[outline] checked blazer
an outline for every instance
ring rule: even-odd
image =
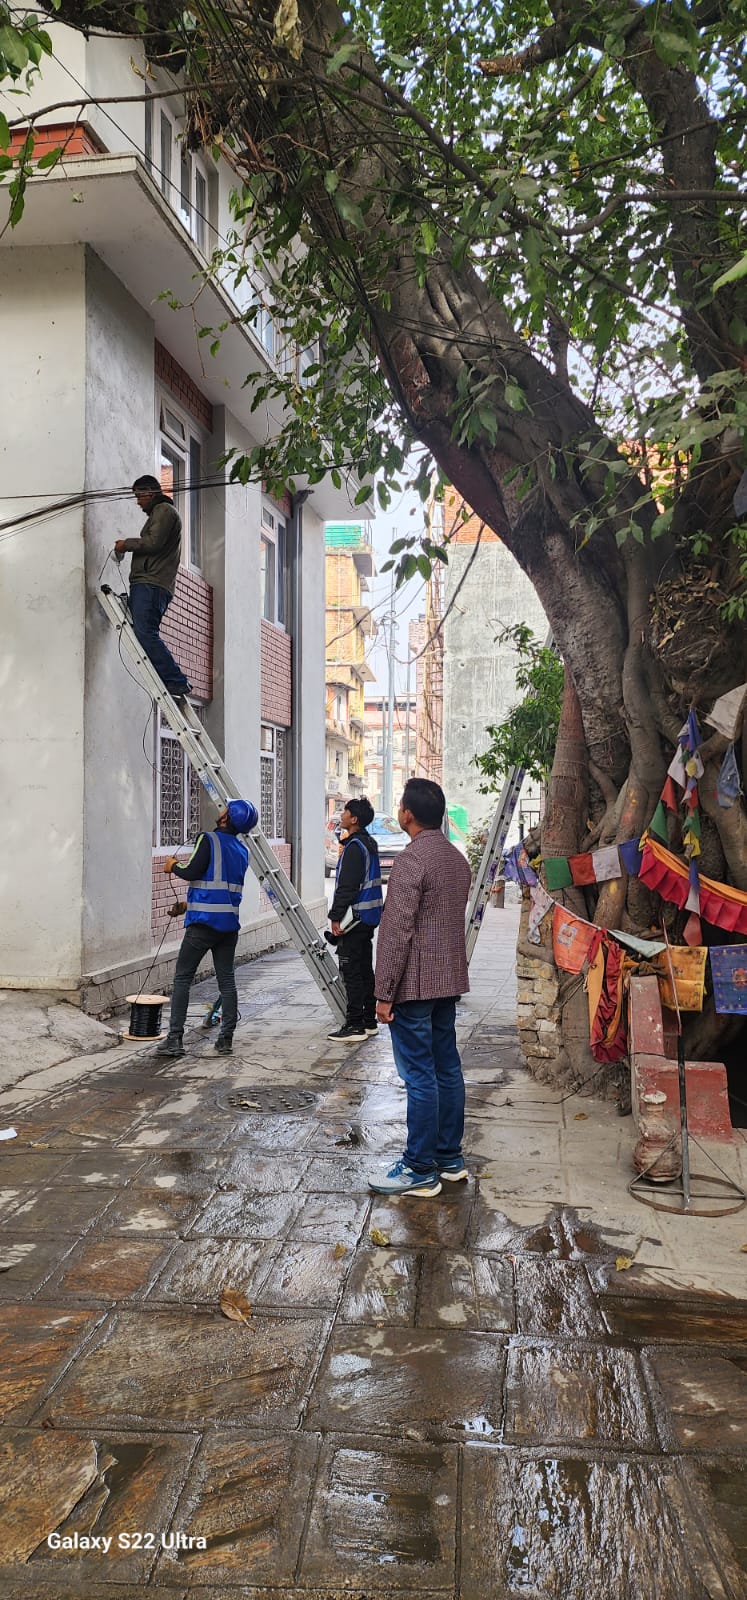
[[[393,862],[378,936],[375,991],[377,999],[387,1002],[436,999],[461,995],[470,990],[465,941],[465,915],[471,880],[470,868],[465,858],[445,837],[441,829],[423,829]]]

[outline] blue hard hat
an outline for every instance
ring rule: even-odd
[[[232,826],[238,833],[250,832],[258,824],[258,814],[255,805],[242,799],[229,801],[227,808],[228,816]]]

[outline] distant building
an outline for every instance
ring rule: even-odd
[[[525,622],[541,642],[547,637],[548,624],[533,586],[502,542],[474,513],[463,519],[460,499],[452,493],[445,503],[445,531],[450,544],[443,599],[443,783],[455,838],[493,813],[495,799],[480,793],[481,776],[472,759],[489,747],[488,726],[500,723],[521,698],[516,686],[517,651],[510,641],[500,642],[503,628]],[[539,818],[538,786],[526,784],[514,820],[511,838],[517,837],[520,821],[528,828]]]
[[[365,701],[365,791],[376,811],[385,810],[383,801],[388,722],[388,696],[368,696]],[[403,788],[408,776],[415,774],[416,728],[416,696],[396,696],[394,707],[392,814],[396,815]],[[408,735],[408,706],[409,710],[409,740]]]
[[[364,685],[375,678],[368,664],[369,642],[375,630],[367,600],[368,580],[374,573],[374,560],[366,524],[327,524],[325,531],[326,621],[326,708],[325,723],[326,769],[325,798],[327,819],[339,809],[347,798],[364,792]]]

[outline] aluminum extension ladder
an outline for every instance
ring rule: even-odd
[[[469,900],[466,913],[466,937],[467,959],[471,959],[490,893],[500,862],[511,822],[525,778],[525,768],[518,766],[511,771],[504,784],[496,811],[487,836],[485,847]]]
[[[221,810],[231,799],[243,798],[220,756],[188,701],[177,703],[165,687],[136,637],[125,599],[103,584],[98,595],[101,606],[138,669],[143,682],[169,723],[213,803]],[[246,837],[249,848],[249,863],[256,877],[265,890],[279,919],[334,1014],[344,1024],[346,1016],[346,996],[343,982],[329,949],[258,827]]]

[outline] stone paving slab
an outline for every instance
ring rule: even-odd
[[[70,1237],[58,1237],[47,1240],[39,1235],[31,1236],[16,1233],[4,1228],[0,1245],[0,1300],[18,1301],[35,1292],[52,1276],[61,1262],[74,1247],[76,1242]]]
[[[187,1305],[218,1306],[222,1291],[228,1287],[242,1292],[253,1300],[255,1281],[261,1267],[266,1272],[273,1245],[258,1241],[200,1239],[181,1242],[170,1254],[167,1263],[150,1290],[148,1297],[149,1306],[156,1301],[175,1302]]]
[[[550,1259],[517,1258],[515,1262],[518,1328],[520,1332],[582,1338],[601,1336],[604,1326],[599,1308],[595,1303],[585,1271],[582,1267]]]
[[[191,1230],[195,1236],[205,1235],[214,1238],[272,1239],[284,1234],[298,1214],[302,1203],[301,1197],[295,1192],[260,1193],[256,1195],[249,1191],[238,1190],[216,1195],[207,1205]]]
[[[380,1329],[350,1327],[333,1331],[311,1397],[303,1426],[339,1430],[353,1426],[381,1435],[402,1435],[413,1428],[421,1439],[463,1439],[466,1435],[497,1436],[500,1430],[505,1347],[496,1335],[411,1330],[394,1327]]]
[[[575,1600],[583,1594],[589,1600],[738,1600],[739,1591],[729,1580],[739,1576],[728,1545],[722,1548],[719,1574],[706,1536],[693,1520],[691,1505],[673,1463],[643,1461],[600,1461],[581,1456],[513,1456],[472,1448],[465,1451],[461,1600],[529,1600]]]
[[[296,1570],[319,1449],[319,1439],[310,1434],[258,1439],[239,1430],[218,1431],[206,1437],[192,1467],[173,1522],[185,1536],[206,1539],[207,1549],[187,1548],[163,1553],[158,1560],[157,1581],[180,1587],[186,1577],[192,1583],[218,1582],[237,1585],[292,1582]]]
[[[101,1319],[97,1313],[61,1306],[21,1304],[0,1306],[0,1420],[25,1422],[48,1388],[66,1367]]]
[[[196,1444],[195,1438],[127,1434],[54,1431],[0,1432],[0,1513],[3,1530],[2,1559],[7,1565],[29,1562],[36,1577],[61,1575],[83,1586],[91,1580],[143,1582],[157,1560],[161,1533],[170,1526],[178,1496]],[[111,1539],[111,1543],[76,1552],[72,1541],[83,1538]],[[72,1543],[53,1551],[46,1543],[50,1532]],[[129,1539],[129,1548],[120,1549],[120,1540]],[[130,1535],[144,1534],[142,1541]]]
[[[271,1415],[278,1428],[297,1426],[318,1357],[324,1326],[320,1319],[284,1320],[256,1316],[247,1324],[228,1321],[219,1315],[153,1311],[147,1314],[127,1310],[111,1318],[93,1349],[86,1353],[54,1395],[50,1407],[56,1422],[85,1419],[99,1427],[107,1418],[121,1425],[141,1426],[146,1418],[150,1426],[179,1429],[206,1422],[260,1425]]]
[[[747,1453],[747,1356],[707,1354],[658,1349],[647,1352],[647,1362],[663,1399],[663,1411],[672,1434],[674,1446],[686,1451],[720,1449]]]
[[[514,1282],[511,1262],[497,1257],[481,1256],[471,1257],[467,1254],[447,1251],[431,1251],[424,1254],[416,1321],[418,1327],[465,1329],[493,1332],[512,1332],[516,1325],[514,1302]]]
[[[380,1248],[360,1249],[349,1271],[339,1313],[340,1320],[345,1323],[412,1326],[415,1319],[415,1311],[421,1268],[421,1258],[413,1252]]]
[[[13,1226],[19,1230],[31,1234],[37,1233],[46,1238],[60,1234],[78,1237],[89,1230],[115,1202],[113,1190],[107,1188],[48,1186],[36,1191],[16,1205],[13,1214]]]
[[[346,1592],[390,1595],[394,1579],[398,1592],[422,1593],[425,1588],[448,1588],[453,1593],[455,1566],[457,1488],[457,1450],[445,1444],[433,1444],[372,1447],[369,1441],[332,1438],[325,1440],[309,1521],[309,1533],[301,1564],[301,1577],[308,1583],[345,1586]]]
[[[695,1307],[691,1304],[669,1304],[663,1308],[660,1302],[648,1303],[637,1297],[628,1300],[616,1297],[603,1300],[603,1315],[609,1331],[614,1337],[636,1342],[658,1341],[704,1345],[709,1343],[743,1347],[747,1354],[747,1303]]]
[[[67,1257],[46,1288],[45,1293],[49,1296],[59,1295],[88,1300],[107,1306],[113,1302],[142,1297],[155,1277],[159,1266],[173,1248],[171,1241],[140,1239],[100,1238],[95,1236],[86,1241]]]
[[[590,1345],[516,1342],[509,1349],[506,1383],[505,1437],[517,1444],[538,1442],[568,1444],[576,1441],[621,1449],[653,1449],[656,1441],[643,1375],[637,1357],[630,1351]]]
[[[375,1196],[370,1215],[369,1233],[373,1228],[386,1235],[394,1247],[407,1246],[418,1249],[444,1247],[460,1250],[466,1242],[474,1196],[471,1186],[459,1184],[458,1189],[462,1192],[440,1198],[437,1207],[427,1200],[408,1198],[394,1198]]]

